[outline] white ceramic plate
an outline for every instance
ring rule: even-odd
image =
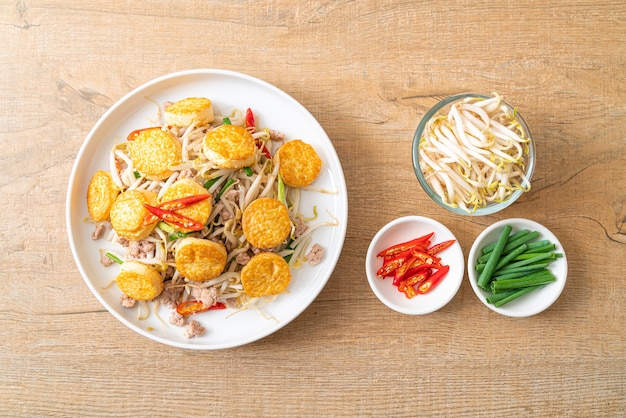
[[[468,256],[468,276],[471,286],[481,302],[494,311],[509,317],[527,317],[540,313],[549,307],[558,299],[564,288],[567,278],[567,261],[563,247],[555,235],[544,226],[532,220],[520,218],[503,219],[493,224],[484,230],[477,238],[472,246]],[[544,287],[510,302],[500,307],[496,307],[486,301],[486,297],[490,295],[477,285],[478,275],[475,269],[476,259],[480,256],[483,247],[497,241],[503,229],[507,224],[512,226],[512,233],[525,229],[539,232],[539,237],[535,240],[542,240],[546,239],[556,244],[555,252],[562,253],[563,257],[557,259],[550,263],[548,267],[556,277],[556,281],[548,284]]]
[[[456,294],[461,284],[464,274],[464,258],[461,246],[457,241],[450,247],[438,254],[442,259],[442,263],[450,266],[449,272],[435,288],[425,294],[421,294],[409,299],[393,285],[392,278],[381,279],[375,274],[384,262],[376,254],[393,245],[411,240],[433,232],[432,244],[438,243],[456,238],[452,232],[442,224],[430,218],[419,216],[407,216],[392,221],[383,227],[373,238],[368,249],[366,257],[366,271],[368,280],[374,294],[388,307],[400,313],[412,315],[419,315],[431,313],[445,306]]]
[[[228,348],[250,343],[273,333],[289,323],[311,304],[328,281],[337,263],[344,241],[347,225],[347,191],[342,167],[330,139],[317,121],[301,104],[281,90],[261,80],[242,74],[223,70],[199,69],[170,74],[146,83],[125,96],[107,111],[89,133],[78,154],[69,180],[66,217],[71,248],[82,277],[95,296],[111,314],[134,331],[150,339],[176,347],[207,350]],[[339,226],[318,228],[314,233],[313,240],[325,248],[324,260],[316,266],[306,265],[294,271],[292,281],[287,291],[263,308],[264,317],[257,311],[245,311],[232,315],[233,310],[215,310],[193,316],[207,328],[204,337],[185,339],[182,328],[168,324],[169,309],[161,308],[162,323],[154,314],[143,320],[138,319],[137,309],[121,308],[119,301],[121,293],[115,285],[106,288],[118,273],[119,265],[104,268],[99,261],[99,248],[115,248],[104,239],[96,241],[91,240],[93,225],[87,221],[86,192],[89,180],[97,169],[109,169],[108,160],[109,151],[115,142],[122,142],[132,130],[148,126],[148,121],[156,115],[157,107],[149,98],[159,103],[177,100],[193,96],[202,96],[211,98],[216,114],[229,114],[234,109],[253,109],[258,125],[275,129],[285,134],[286,140],[299,138],[313,145],[323,161],[322,171],[313,185],[334,193],[303,192],[301,206],[304,215],[313,216],[313,206],[317,205],[319,217],[313,223],[337,220]]]

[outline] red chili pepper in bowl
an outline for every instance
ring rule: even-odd
[[[391,246],[379,252],[378,257],[383,257],[383,264],[376,274],[382,278],[393,276],[393,285],[397,286],[398,290],[404,293],[407,298],[412,298],[418,294],[426,293],[436,286],[447,274],[450,266],[441,264],[441,258],[436,255],[454,244],[456,240],[448,240],[431,246],[430,240],[434,233],[429,233],[418,238]]]
[[[448,240],[434,245],[426,250],[427,254],[434,255],[444,250],[453,245],[456,241],[457,240]]]
[[[418,285],[418,294],[424,294],[428,292],[434,288],[447,274],[449,270],[449,266],[445,265],[440,268],[434,273],[425,281]]]
[[[407,270],[403,276],[398,276],[394,275],[393,284],[397,286],[403,281],[405,281],[419,274],[424,273],[430,274],[432,267],[425,265],[421,265],[416,267],[413,267]]]
[[[411,255],[409,251],[397,254],[396,256],[392,257],[385,258],[383,262],[383,266],[377,271],[377,275],[382,278],[390,276],[394,274],[399,267],[406,263],[406,262]]]
[[[432,255],[429,254],[420,250],[412,250],[411,252],[414,257],[415,262],[421,262],[422,264],[426,264],[435,267],[439,264],[441,260],[439,257]]]
[[[431,273],[431,269],[423,269],[415,273],[405,279],[401,280],[398,285],[398,290],[404,293],[407,298],[411,298],[417,295],[415,288],[417,286],[424,281],[430,277]]]
[[[402,252],[416,248],[421,248],[425,249],[428,244],[422,245],[427,242],[434,233],[430,233],[421,237],[405,242],[391,246],[378,253],[377,257],[386,257],[395,255]]]

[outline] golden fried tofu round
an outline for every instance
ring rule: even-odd
[[[173,173],[169,168],[182,162],[182,143],[170,133],[158,127],[140,130],[128,143],[129,147],[129,154],[135,168],[147,178],[151,180],[160,180],[168,178]]]
[[[207,133],[203,145],[203,151],[207,159],[215,163],[218,167],[231,169],[240,168],[253,164],[255,160],[255,141],[251,133],[246,129],[240,126],[227,124],[222,125]]]
[[[137,261],[128,260],[124,262],[118,275],[115,280],[117,285],[124,294],[129,297],[136,300],[151,300],[160,295],[163,290],[163,282],[161,274],[153,267]]]
[[[214,278],[221,274],[226,264],[227,252],[223,244],[205,239],[190,237],[185,237],[178,245],[175,252],[175,259],[176,269],[185,277],[190,280],[200,282],[206,281]]]
[[[118,235],[133,241],[141,240],[147,237],[158,223],[154,222],[148,225],[144,225],[144,219],[149,212],[144,206],[144,203],[155,207],[157,199],[157,194],[151,191],[137,190],[127,190],[119,195],[111,207],[110,215],[111,225]]]
[[[119,190],[113,181],[111,175],[108,171],[100,170],[94,174],[89,183],[87,193],[87,205],[89,214],[95,222],[101,222],[107,220],[109,217],[111,207],[115,201],[119,193]]]
[[[242,227],[245,238],[255,247],[265,249],[272,248],[280,244],[286,240],[290,233],[292,226],[287,207],[281,202],[275,199],[269,198],[259,198],[252,202],[244,211],[242,218]]]
[[[313,182],[320,172],[322,164],[320,157],[312,146],[298,139],[286,142],[276,151],[279,159],[279,172],[285,184],[294,188],[307,186]]]
[[[249,297],[259,297],[280,294],[288,287],[291,279],[291,274],[288,263],[276,253],[266,252],[262,252],[252,257],[248,263],[243,268],[241,274],[241,279],[244,291]]]
[[[187,127],[194,123],[198,125],[206,125],[214,121],[214,113],[211,101],[207,98],[190,97],[180,100],[165,108],[164,118],[166,125],[170,125],[180,127]]]
[[[203,186],[192,179],[188,178],[182,178],[171,185],[164,193],[159,203],[191,196],[202,195],[208,194],[208,191]],[[174,210],[174,212],[198,222],[203,225],[207,223],[209,217],[212,209],[212,197],[206,199],[178,210]],[[179,231],[184,233],[192,231],[189,229],[173,226]]]

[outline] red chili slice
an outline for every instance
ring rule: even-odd
[[[191,205],[207,199],[212,196],[210,194],[199,194],[171,200],[163,202],[155,207],[165,210],[172,211],[182,209]],[[144,218],[144,225],[148,225],[152,223],[157,221],[159,217],[151,213]]]
[[[377,257],[384,257],[391,256],[410,249],[415,248],[421,248],[425,249],[423,243],[427,242],[434,233],[432,232],[421,237],[402,243],[394,245],[378,253]]]
[[[429,278],[418,285],[418,293],[423,294],[428,292],[434,288],[447,274],[449,270],[449,266],[444,265],[429,277]]]
[[[254,115],[251,109],[249,107],[246,111],[245,122],[246,127],[254,127],[255,125],[255,120]]]
[[[453,245],[456,241],[457,240],[449,240],[434,245],[426,250],[427,254],[433,255],[438,253],[444,250]]]
[[[127,141],[131,141],[135,139],[140,133],[148,129],[153,129],[151,128],[142,128],[132,131],[127,137]]]
[[[204,305],[201,301],[186,301],[188,302],[183,302],[177,305],[176,310],[180,315],[189,315],[207,311],[212,310],[222,309],[226,309],[226,305],[221,302],[216,302],[213,306],[208,306]]]
[[[256,143],[257,148],[261,150],[262,154],[268,159],[272,159],[272,157],[269,151],[262,141],[257,140]]]
[[[167,210],[178,210],[189,206],[196,203],[207,199],[211,197],[211,194],[200,194],[184,197],[163,202],[157,207]]]
[[[201,230],[204,226],[204,225],[192,219],[171,211],[162,209],[158,207],[147,205],[149,204],[144,204],[144,206],[151,214],[164,221],[180,228],[191,230]],[[146,224],[146,217],[144,218],[144,224]],[[147,224],[151,223],[149,222]]]

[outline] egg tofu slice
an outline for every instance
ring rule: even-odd
[[[162,180],[168,178],[173,172],[168,168],[182,162],[182,143],[170,133],[158,127],[141,130],[129,142],[129,154],[135,168],[147,178],[151,180]]]
[[[191,97],[180,100],[165,108],[164,117],[166,124],[178,127],[185,127],[189,126],[195,122],[199,125],[206,125],[214,121],[214,113],[211,101],[206,98]]]
[[[287,207],[281,202],[275,199],[269,198],[259,198],[252,202],[244,211],[242,218],[242,228],[245,238],[254,246],[258,248],[265,249],[272,248],[284,242],[290,234],[292,224],[289,215]]]
[[[137,261],[130,260],[123,263],[120,271],[115,280],[117,285],[124,294],[129,297],[136,300],[151,300],[160,295],[164,288],[161,274],[153,267]]]
[[[87,193],[87,203],[88,211],[92,219],[96,222],[101,222],[109,219],[111,207],[119,194],[119,190],[113,181],[110,172],[102,170],[98,170],[94,175],[89,182]]]
[[[313,147],[299,139],[295,139],[284,143],[277,151],[278,158],[280,163],[279,172],[285,184],[295,188],[308,186],[316,179],[321,170],[322,162],[319,156]]]
[[[291,273],[287,262],[276,253],[264,252],[253,256],[247,264],[243,268],[241,274],[241,279],[244,291],[249,297],[260,297],[279,294],[285,291],[289,284],[291,279]]]
[[[207,159],[215,163],[215,165],[221,168],[234,169],[241,168],[253,164],[255,160],[255,141],[251,133],[241,126],[225,124],[207,133],[204,140],[203,147],[203,151]]]
[[[208,194],[208,191],[201,185],[192,179],[188,178],[184,178],[177,181],[167,188],[160,200],[161,203],[171,200],[197,195]],[[202,224],[206,224],[210,215],[212,208],[212,198],[209,198],[193,204],[181,209],[175,210],[176,213],[196,221]],[[175,226],[177,230],[184,233],[191,232],[191,230]]]
[[[204,239],[189,237],[185,237],[178,245],[175,252],[175,259],[176,269],[185,277],[190,280],[200,282],[206,281],[214,278],[220,275],[224,269],[226,263],[227,253],[225,246],[223,244]]]
[[[154,222],[148,225],[144,225],[144,219],[149,212],[144,206],[144,204],[155,206],[157,199],[157,194],[151,191],[137,190],[128,190],[118,195],[110,210],[110,215],[111,225],[118,235],[133,241],[138,241],[147,237],[158,223]]]

